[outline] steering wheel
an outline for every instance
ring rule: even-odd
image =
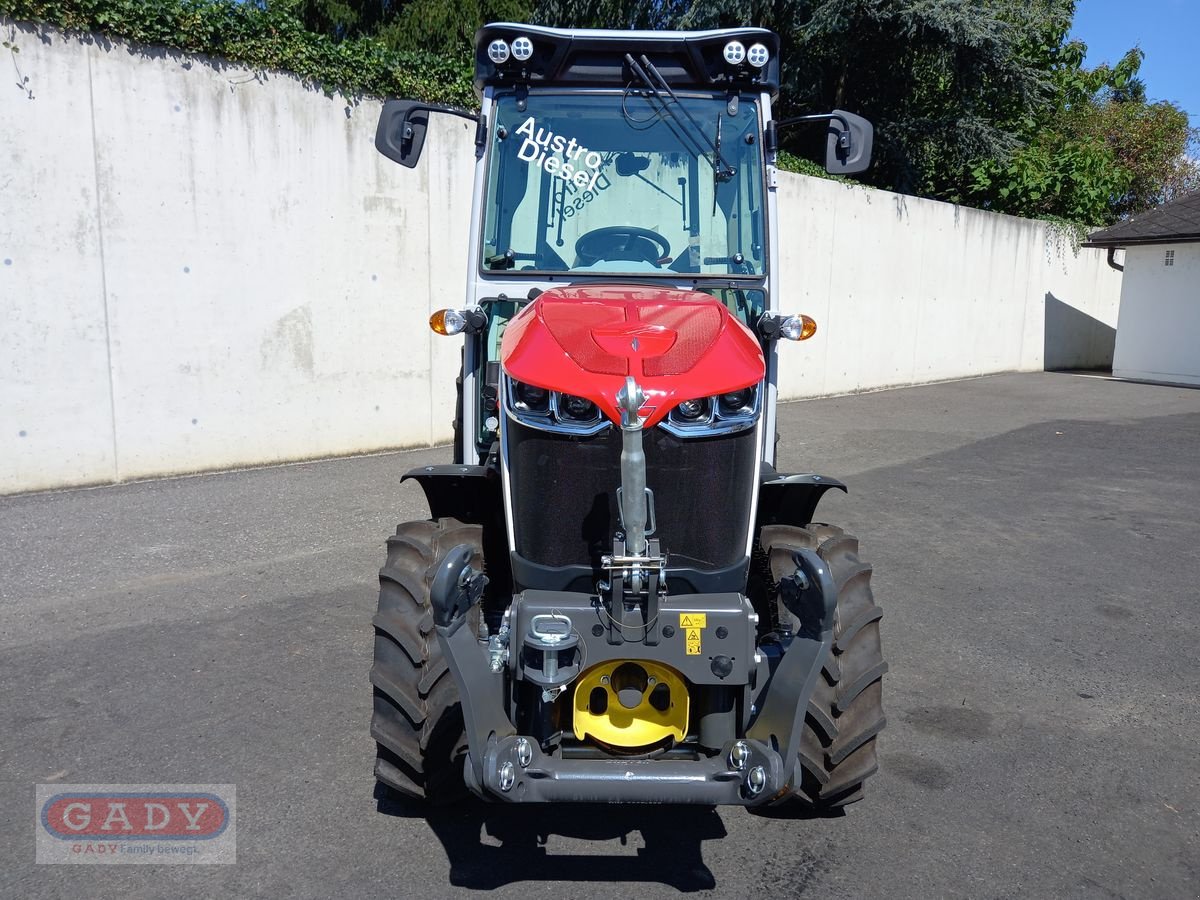
[[[620,225],[597,228],[579,237],[575,245],[579,265],[591,265],[600,260],[618,260],[643,261],[658,265],[659,260],[670,256],[670,244],[663,236],[651,230],[635,226]]]

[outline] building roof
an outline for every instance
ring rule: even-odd
[[[1200,190],[1184,197],[1135,216],[1128,220],[1090,234],[1084,246],[1105,247],[1121,247],[1140,244],[1162,244],[1192,242],[1200,241]]]

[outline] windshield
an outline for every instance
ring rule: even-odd
[[[762,167],[757,104],[753,99],[706,96],[653,97],[642,92],[530,93],[522,105],[513,94],[499,95],[492,129],[481,266],[489,271],[601,273],[648,275],[762,275],[766,269]]]

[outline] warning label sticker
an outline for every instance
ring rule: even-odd
[[[686,655],[700,655],[702,651],[702,630],[707,626],[707,617],[705,613],[680,613],[680,627],[684,632],[686,651]]]

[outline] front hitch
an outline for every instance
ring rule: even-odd
[[[494,738],[511,736],[515,730],[504,709],[502,677],[492,671],[486,655],[480,651],[478,640],[470,627],[464,628],[471,610],[479,603],[488,581],[484,574],[469,565],[474,551],[469,545],[462,544],[451,549],[439,564],[430,588],[430,605],[439,644],[458,688],[469,749],[465,773],[469,783],[481,790],[483,785],[485,749]]]
[[[798,757],[807,708],[823,663],[831,650],[837,598],[837,589],[827,563],[813,550],[798,548],[791,554],[797,568],[793,575],[780,579],[780,596],[787,610],[799,620],[799,627],[766,688],[760,713],[747,731],[748,737],[779,748],[786,766],[791,767],[793,781],[797,778]]]
[[[621,522],[625,533],[625,548],[628,555],[636,557],[645,555],[647,548],[647,507],[646,462],[643,447],[643,426],[638,412],[645,401],[645,394],[632,376],[627,376],[625,385],[617,392],[616,399],[621,411],[622,452],[620,457],[621,487],[619,493]],[[641,589],[639,583],[634,590]]]

